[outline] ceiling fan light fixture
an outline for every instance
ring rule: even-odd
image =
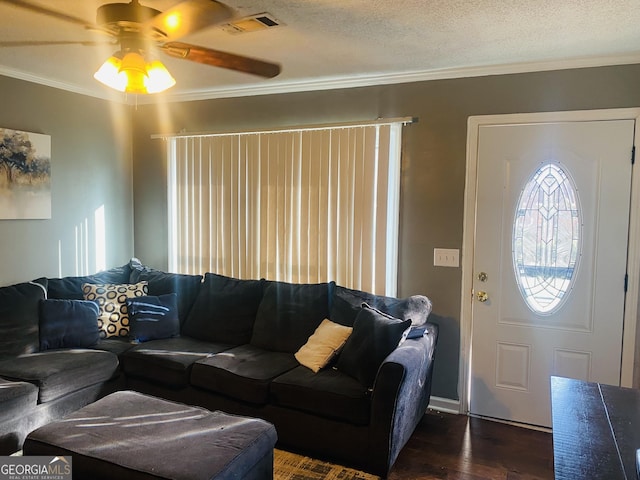
[[[142,55],[137,52],[127,52],[121,59],[119,53],[107,59],[94,75],[94,78],[109,87],[121,92],[140,94],[148,94],[159,93],[175,85],[176,81],[161,62],[157,60],[147,63]]]
[[[161,52],[175,58],[195,63],[268,78],[272,78],[280,74],[282,68],[279,64],[183,42],[175,41],[180,38],[229,21],[237,16],[234,9],[217,0],[174,0],[175,5],[162,11],[139,4],[141,0],[131,0],[127,3],[107,3],[97,8],[96,22],[92,23],[62,11],[48,8],[35,0],[0,0],[0,3],[10,3],[17,7],[76,25],[91,31],[102,33],[114,38],[109,44],[119,44],[120,50],[114,53],[94,74],[94,78],[106,86],[120,92],[128,92],[138,94],[152,94],[161,92],[175,85],[176,81],[160,62],[151,61],[151,54]],[[244,19],[248,24],[227,24],[235,31],[250,31],[284,25],[266,12]],[[105,42],[83,41],[28,41],[22,42],[7,42],[12,45],[45,45],[65,44],[98,45]]]

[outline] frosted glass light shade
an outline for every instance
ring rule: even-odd
[[[146,86],[148,93],[159,93],[175,85],[176,82],[164,65],[159,60],[155,60],[148,64],[147,65],[147,70]]]
[[[146,63],[142,55],[136,52],[128,52],[121,59],[117,56],[112,56],[104,63],[94,75],[94,78],[109,87],[122,92],[141,94],[159,93],[175,85],[175,80],[161,62],[156,60]]]
[[[94,73],[94,78],[109,87],[119,91],[124,92],[127,84],[127,77],[125,73],[120,71],[121,63],[121,59],[113,56],[106,60],[100,68]]]

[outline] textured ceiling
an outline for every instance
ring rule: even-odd
[[[282,74],[267,80],[246,74],[201,65],[165,56],[160,56],[178,82],[167,94],[176,100],[318,89],[500,73],[640,62],[640,2],[635,0],[261,0],[227,0],[226,4],[234,8],[240,17],[266,12],[282,22],[282,26],[256,32],[233,35],[216,25],[179,40],[207,47],[281,63]],[[54,46],[0,47],[0,74],[19,78],[108,99],[111,93],[92,78],[93,72],[118,47],[108,46],[58,45]],[[50,40],[64,41],[95,40],[105,37],[78,26],[0,2],[0,42]],[[106,2],[91,0],[32,0],[32,2],[94,22],[96,8]],[[164,10],[180,2],[174,0],[141,0],[141,4]]]

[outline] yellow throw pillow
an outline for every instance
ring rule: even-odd
[[[85,300],[89,300],[97,302],[99,309],[98,325],[100,333],[100,338],[119,337],[127,337],[129,334],[129,320],[126,299],[131,298],[145,296],[148,294],[148,282],[144,281],[136,284],[91,284],[85,283],[82,288]]]
[[[324,319],[307,342],[296,352],[295,357],[300,364],[310,369],[315,373],[326,366],[329,362],[340,350],[344,345],[354,328],[341,325],[333,322],[327,319]]]

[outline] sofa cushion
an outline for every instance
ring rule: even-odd
[[[359,381],[335,369],[329,369],[323,370],[316,374],[302,365],[272,380],[270,388],[272,403],[287,408],[292,408],[308,412],[317,415],[360,425],[368,425],[370,416],[370,394]]]
[[[87,348],[96,344],[99,339],[98,319],[99,309],[98,304],[92,301],[51,299],[52,300],[41,300],[40,305],[39,332],[40,344],[40,351],[61,348]]]
[[[129,264],[125,265],[96,273],[97,274],[86,276],[72,276],[61,278],[49,278],[46,286],[47,290],[47,298],[52,299],[75,299],[80,300],[84,299],[82,285],[86,283],[101,284],[118,284],[129,283],[130,269]]]
[[[128,338],[118,337],[111,337],[113,338],[101,339],[91,348],[98,350],[101,350],[111,352],[115,354],[119,357],[126,351],[134,347],[134,344],[129,341]]]
[[[216,353],[228,350],[232,346],[211,342],[206,342],[183,336],[169,339],[154,340],[137,345],[123,353],[121,357],[124,371],[128,375],[175,388],[181,388],[189,385],[189,377],[193,363],[200,359],[205,358]]]
[[[57,278],[49,278],[47,282],[47,297],[51,299],[73,299],[80,300],[84,299],[82,288],[82,285],[86,283],[96,283],[90,276],[72,276],[71,277]]]
[[[130,332],[129,336],[131,340],[138,343],[158,339],[169,338],[178,336],[180,332],[180,324],[178,316],[177,295],[174,293],[157,296],[146,296],[126,299],[127,306],[130,324]]]
[[[116,355],[103,351],[79,349],[51,350],[38,353],[23,355],[0,362],[0,376],[6,379],[29,382],[39,387],[39,402],[44,403],[82,389],[111,379],[118,370],[118,359]]]
[[[404,334],[411,326],[411,320],[399,320],[370,307],[365,305],[360,311],[354,323],[353,332],[347,341],[337,362],[337,369],[355,378],[367,387],[373,387],[377,371],[384,360],[398,345]]]
[[[241,280],[207,272],[197,298],[183,327],[183,334],[206,341],[214,341],[237,345],[246,344],[250,341],[257,312],[263,293],[263,280]]]
[[[324,319],[314,333],[308,340],[295,354],[296,359],[302,365],[310,369],[315,373],[326,366],[339,352],[345,344],[353,329],[349,327],[332,322],[328,319]]]
[[[190,310],[197,296],[201,285],[202,279],[202,275],[195,275],[171,273],[166,272],[142,265],[138,259],[133,258],[130,262],[131,272],[129,283],[137,283],[145,281],[148,283],[148,294],[154,296],[176,293],[177,297],[178,313],[181,325],[187,318]]]
[[[266,404],[269,399],[269,385],[272,379],[298,366],[293,354],[269,351],[250,345],[244,345],[197,361],[193,367],[190,380],[193,385],[243,401],[256,404]]]
[[[308,284],[293,284],[281,282],[268,282],[258,310],[250,343],[255,346],[268,350],[283,352],[295,353],[308,339],[319,325],[329,314],[329,293],[334,283]]]
[[[100,313],[98,319],[98,325],[101,338],[120,337],[127,337],[129,334],[129,324],[128,311],[126,303],[127,298],[146,296],[148,292],[148,287],[146,282],[142,282],[135,284],[83,284],[83,293],[86,300],[94,301],[98,303],[100,309]]]
[[[362,304],[366,303],[370,306],[401,320],[410,319],[413,326],[421,325],[425,323],[432,309],[432,303],[428,297],[421,295],[415,295],[402,299],[372,294],[339,286],[336,285],[332,299],[330,317],[332,321],[345,325],[352,326]]]
[[[37,405],[38,393],[38,388],[31,383],[18,381],[11,381],[0,378],[0,421],[10,420],[27,412]]]
[[[30,283],[21,283],[0,288],[0,330],[2,334],[0,338],[0,359],[38,351],[39,345],[39,302],[45,298],[45,290],[40,284]]]

